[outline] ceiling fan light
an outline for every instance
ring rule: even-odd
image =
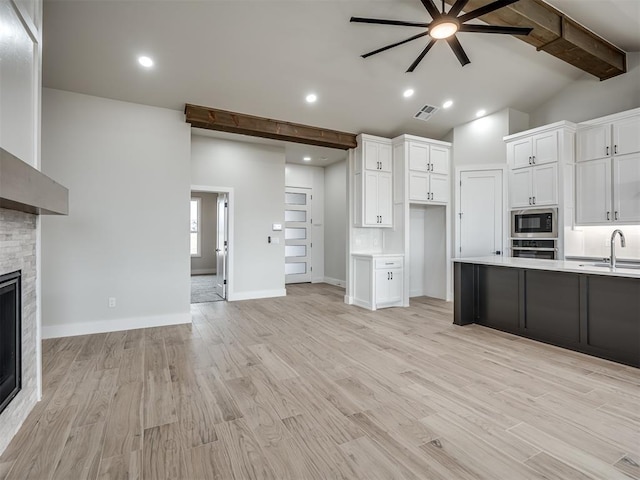
[[[459,28],[459,24],[451,19],[446,19],[434,25],[429,28],[429,34],[432,38],[437,39],[444,39],[448,38],[453,35],[457,32]]]

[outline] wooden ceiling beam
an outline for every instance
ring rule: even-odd
[[[627,72],[626,53],[571,19],[555,8],[541,0],[521,0],[515,3],[478,18],[488,24],[525,27],[532,27],[533,31],[527,36],[515,36],[515,37],[572,65],[603,80],[622,74]],[[490,0],[469,0],[465,8],[467,12],[474,10],[487,4]],[[456,0],[444,0],[451,6]]]
[[[186,104],[185,109],[186,121],[193,127],[285,141],[346,150],[357,147],[356,137],[354,134],[287,122],[266,118],[259,117],[201,106]]]

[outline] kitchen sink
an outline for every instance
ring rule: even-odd
[[[607,262],[596,262],[594,263],[588,263],[578,265],[584,267],[595,267],[610,268],[610,264]],[[640,264],[627,264],[622,262],[616,263],[616,268],[631,269],[640,269]]]

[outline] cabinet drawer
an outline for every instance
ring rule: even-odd
[[[402,268],[403,260],[401,257],[388,257],[384,258],[374,258],[374,269],[379,269]]]

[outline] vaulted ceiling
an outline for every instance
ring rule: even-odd
[[[404,27],[349,24],[351,15],[411,20],[428,19],[420,0],[351,0],[278,1],[268,0],[200,1],[72,1],[46,0],[44,10],[44,86],[179,110],[190,103],[338,130],[393,136],[404,132],[438,138],[455,126],[473,119],[477,110],[497,111],[507,107],[529,112],[585,73],[511,36],[462,33],[458,35],[472,63],[462,68],[446,44],[437,44],[411,75],[404,72],[426,43],[420,39],[364,60],[360,55],[375,48],[407,38],[416,32]],[[640,3],[636,0],[551,0],[547,1],[626,51],[640,51]],[[425,104],[440,106],[447,98],[455,101],[451,109],[441,110],[426,123],[412,117]],[[148,55],[156,61],[153,68],[145,70],[137,64],[138,55]],[[315,104],[307,104],[303,98],[312,91],[319,97]],[[416,92],[410,99],[401,94],[410,87]]]

